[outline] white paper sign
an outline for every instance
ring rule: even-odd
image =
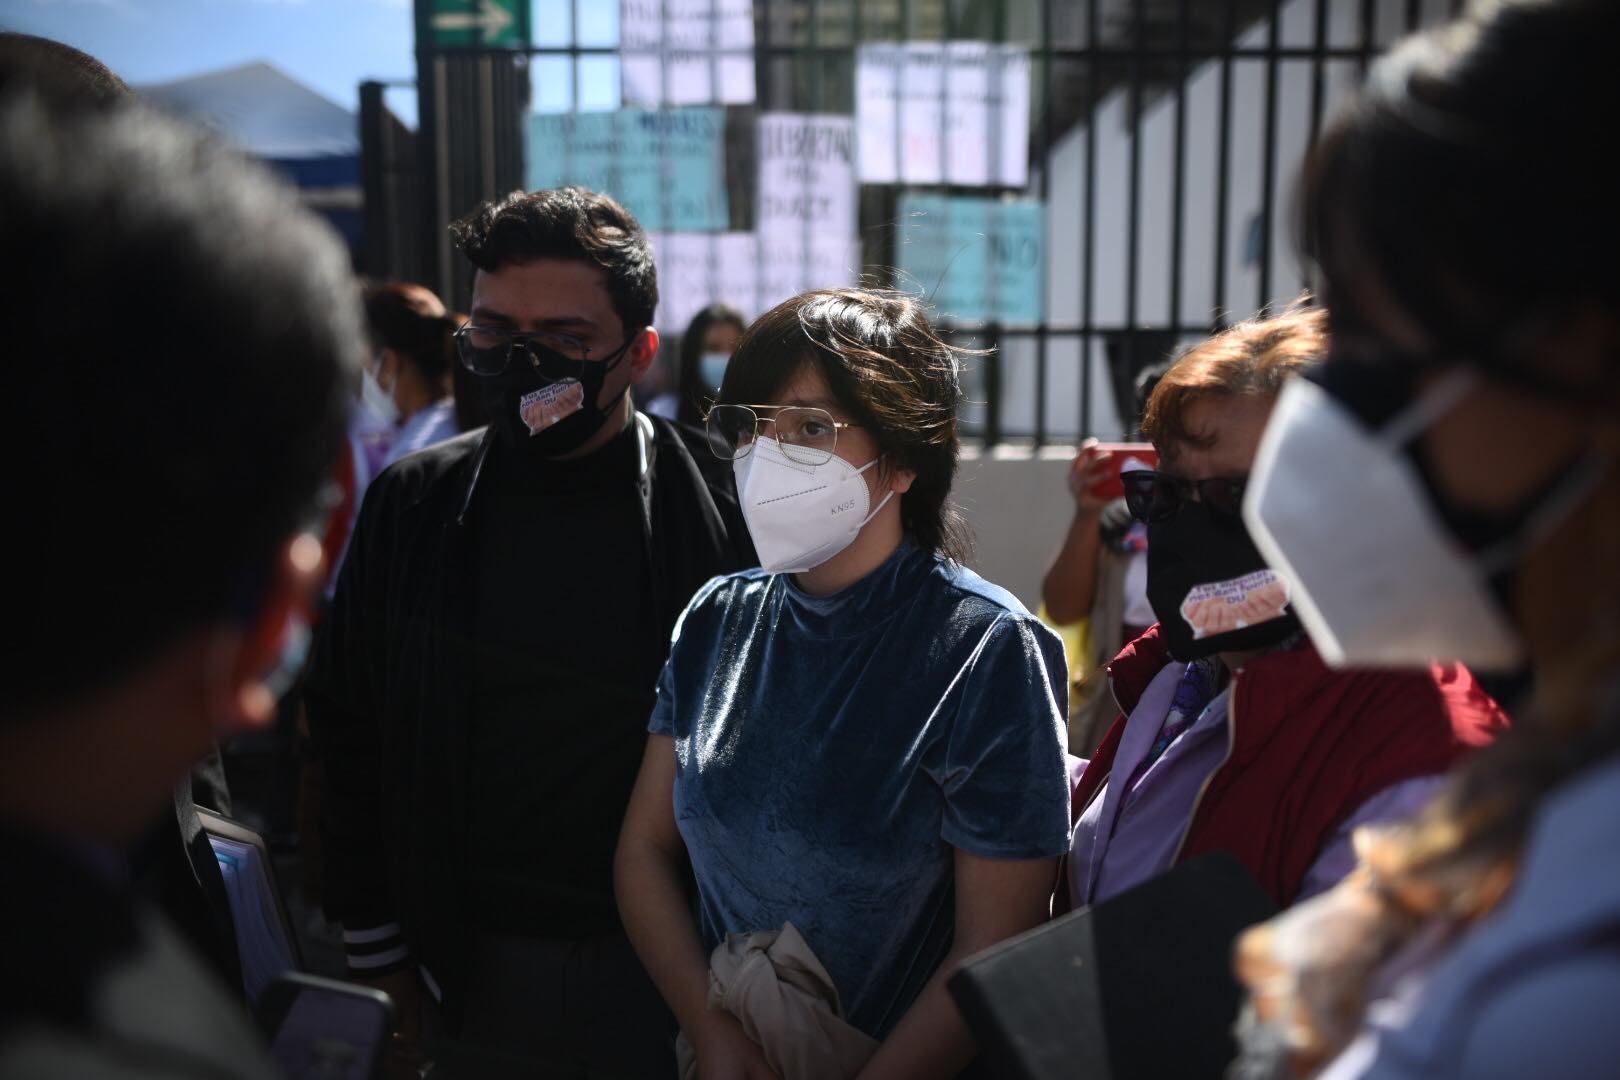
[[[651,237],[658,274],[660,301],[655,321],[662,334],[681,334],[695,315],[710,303],[723,302],[739,309],[749,321],[778,303],[806,290],[853,284],[858,279],[859,240],[834,236],[806,236],[803,226],[780,223],[756,233],[655,233]]]
[[[854,118],[842,115],[787,113],[766,113],[759,116],[756,127],[757,177],[755,219],[760,226],[801,223],[812,232],[830,232],[847,238],[857,233],[857,215],[855,165],[856,141]]]
[[[800,225],[779,224],[760,227],[759,298],[762,311],[803,291],[852,285],[858,281],[860,252],[857,238],[832,234],[810,234]]]
[[[755,216],[761,247],[761,309],[809,289],[846,285],[857,281],[859,256],[857,186],[855,175],[856,139],[854,118],[842,115],[787,113],[761,114],[756,127],[757,178]]]
[[[751,0],[620,0],[621,79],[625,105],[749,104],[755,100],[754,19]]]
[[[1030,58],[1026,47],[985,42],[918,43],[871,45],[859,48],[856,73],[856,102],[859,136],[859,181],[873,183],[946,183],[964,186],[1025,186],[1028,182],[1028,147]]]
[[[664,332],[681,333],[695,313],[717,300],[735,306],[751,319],[778,303],[808,289],[849,285],[858,280],[860,253],[855,172],[856,140],[854,119],[843,115],[764,113],[757,118],[755,233],[719,233],[671,232],[652,236],[661,296],[657,324]]]
[[[992,322],[1015,325],[1037,324],[1042,318],[1045,217],[1043,204],[1033,201],[961,195],[906,194],[897,201],[897,217],[900,224],[896,259],[902,278],[921,290],[940,317],[959,325]]]
[[[759,300],[759,256],[756,235],[748,232],[715,233],[658,233],[651,236],[659,282],[660,300],[655,323],[663,333],[682,334],[693,317],[710,303],[723,302],[739,309],[749,321],[762,311]]]
[[[752,49],[754,44],[754,17],[752,0],[621,0],[620,43],[623,49],[649,49],[670,48],[694,50],[718,49]]]

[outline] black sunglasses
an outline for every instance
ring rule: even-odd
[[[1240,514],[1248,477],[1219,477],[1191,481],[1150,470],[1133,470],[1121,474],[1125,500],[1132,516],[1143,522],[1163,521],[1173,516],[1196,490],[1198,500],[1219,515],[1237,518]]]

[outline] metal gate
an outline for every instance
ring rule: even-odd
[[[921,195],[1039,206],[1038,318],[1011,321],[938,314],[953,340],[988,350],[971,365],[963,429],[985,446],[1067,444],[1085,434],[1122,435],[1133,423],[1130,383],[1138,369],[1232,321],[1289,301],[1310,283],[1293,254],[1293,183],[1301,158],[1335,103],[1358,83],[1370,59],[1405,32],[1455,15],[1462,0],[752,0],[752,102],[724,106],[727,226],[747,230],[757,212],[751,122],[761,113],[854,114],[860,50],[875,43],[979,43],[1028,51],[1028,131],[985,130],[987,140],[1028,142],[1027,174],[1019,184],[861,183],[856,191],[860,280],[930,293],[941,283],[903,280],[895,274],[914,223],[897,215]],[[575,114],[616,103],[602,88],[623,77],[627,52],[619,39],[621,0],[532,0],[526,45],[494,48],[473,29],[448,45],[432,20],[461,3],[468,13],[449,25],[465,27],[490,5],[469,0],[417,0],[419,129],[411,204],[382,192],[367,214],[372,228],[415,233],[374,249],[393,253],[383,272],[420,277],[463,308],[471,278],[449,249],[444,226],[483,200],[524,185],[526,115],[532,109]],[[384,152],[374,123],[365,125],[367,159]],[[746,0],[712,0],[715,19],[749,5]],[[669,12],[678,0],[642,0],[639,9]],[[738,53],[711,43],[712,64]]]

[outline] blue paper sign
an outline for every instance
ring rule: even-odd
[[[906,195],[900,199],[897,263],[907,282],[929,297],[940,318],[957,324],[991,323],[1034,324],[1042,319],[1044,294],[1042,275],[1044,236],[1044,206],[1037,202],[934,195]]]
[[[531,114],[528,120],[525,181],[530,190],[577,184],[612,196],[630,209],[647,231],[723,231],[730,226],[724,162],[725,110],[717,106],[664,109],[627,109],[595,113]]]

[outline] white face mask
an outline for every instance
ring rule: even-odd
[[[1320,385],[1302,378],[1290,381],[1280,394],[1257,454],[1244,501],[1244,521],[1267,562],[1289,579],[1296,611],[1326,661],[1333,666],[1426,666],[1431,660],[1458,660],[1480,669],[1512,670],[1524,660],[1523,643],[1491,591],[1490,578],[1516,564],[1531,545],[1575,506],[1590,488],[1587,472],[1570,475],[1510,539],[1474,556],[1465,551],[1437,514],[1418,472],[1402,448],[1461,400],[1473,384],[1472,374],[1458,372],[1445,376],[1377,431],[1372,431]]]
[[[390,391],[383,388],[374,371],[367,370],[362,373],[361,402],[385,425],[391,426],[399,420],[399,410]]]
[[[892,489],[869,514],[869,492],[862,474],[876,464],[877,459],[857,469],[836,454],[820,465],[806,465],[786,457],[776,439],[763,437],[755,439],[751,453],[733,462],[737,488],[749,532],[764,569],[774,573],[798,573],[814,568],[842,552],[893,496]]]

